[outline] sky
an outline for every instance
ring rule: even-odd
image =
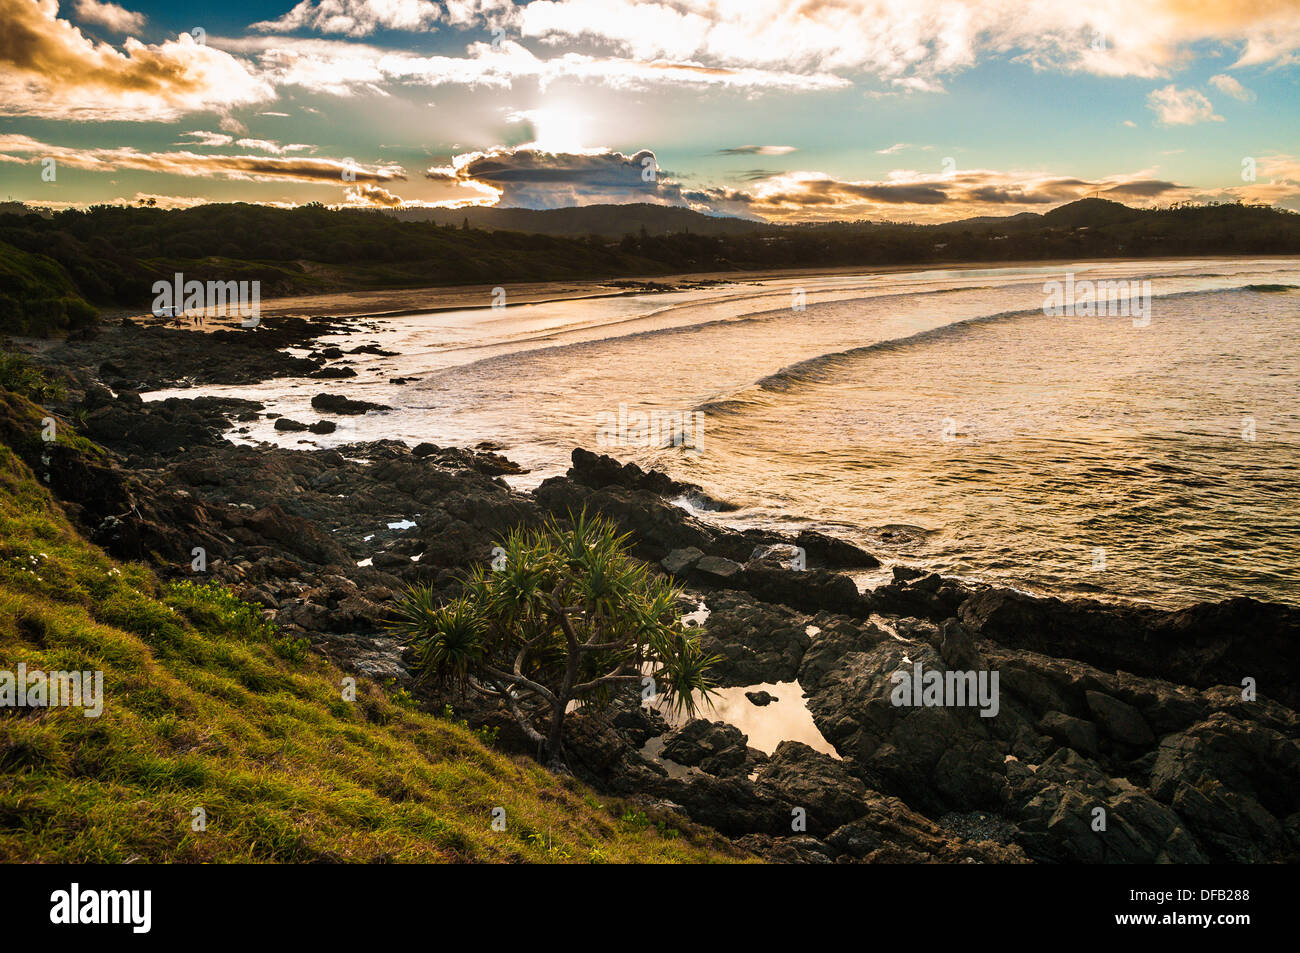
[[[198,4],[175,0],[0,0],[0,197],[55,208],[144,201],[167,207],[235,201],[379,208],[484,205],[542,208],[609,202],[652,202],[773,222],[848,220],[935,222],[1047,209],[1092,195],[1140,206],[1235,200],[1300,208],[1300,0],[449,0],[245,0]]]

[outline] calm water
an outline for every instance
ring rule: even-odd
[[[1057,593],[1103,593],[1175,606],[1237,593],[1300,602],[1300,292],[1249,290],[1251,285],[1300,285],[1299,261],[1198,260],[965,270],[777,281],[692,292],[437,313],[369,324],[363,331],[328,339],[346,348],[371,341],[400,353],[394,357],[351,356],[360,377],[343,382],[279,381],[251,388],[206,388],[182,393],[236,394],[265,401],[269,410],[310,422],[309,397],[326,389],[393,405],[397,411],[348,421],[320,446],[380,436],[463,446],[491,440],[534,472],[516,482],[525,487],[564,469],[572,446],[598,449],[598,428],[619,410],[703,413],[697,451],[623,443],[602,449],[694,482],[740,509],[711,517],[744,526],[818,526],[861,541],[887,560]],[[1129,317],[1046,317],[1043,285],[1069,271],[1081,279],[1148,279],[1153,295],[1149,325],[1136,328]],[[258,424],[248,436],[296,446],[301,438]],[[806,309],[792,309],[794,287],[803,289]],[[402,387],[388,383],[396,375],[418,379]]]

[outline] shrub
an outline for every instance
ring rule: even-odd
[[[605,704],[616,687],[651,683],[678,710],[694,714],[699,701],[714,690],[707,671],[715,659],[703,655],[696,629],[688,632],[681,623],[680,592],[626,552],[626,539],[607,521],[581,514],[567,530],[552,520],[538,530],[515,529],[499,544],[504,553],[496,569],[477,568],[466,581],[459,597],[440,605],[430,587],[412,587],[399,601],[394,629],[412,644],[416,653],[415,669],[421,678],[500,699],[549,763],[562,763],[562,726],[570,703]]]

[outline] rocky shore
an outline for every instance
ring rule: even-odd
[[[505,714],[412,682],[403,648],[385,630],[392,600],[404,586],[420,581],[452,595],[465,568],[491,560],[493,544],[507,529],[586,508],[606,515],[632,534],[635,555],[688,587],[684,615],[703,606],[705,647],[722,659],[714,671],[721,686],[740,688],[776,683],[804,698],[812,719],[838,758],[791,740],[762,752],[735,726],[705,718],[674,726],[634,695],[570,717],[565,744],[570,769],[597,788],[682,812],[768,859],[797,862],[1274,862],[1300,860],[1300,609],[1239,598],[1172,611],[1091,600],[1044,598],[894,567],[890,584],[862,593],[846,571],[879,567],[877,558],[853,544],[818,533],[737,532],[702,522],[671,501],[693,488],[577,448],[569,472],[522,494],[501,479],[519,468],[494,451],[376,442],[326,450],[236,446],[225,435],[263,411],[256,402],[207,398],[144,403],[137,392],[182,381],[236,383],[279,376],[326,377],[334,355],[287,356],[283,347],[309,349],[321,327],[287,320],[253,334],[122,327],[58,347],[40,358],[70,381],[62,415],[110,455],[44,448],[11,415],[0,417],[0,436],[25,455],[91,538],[115,556],[148,561],[165,575],[219,579],[318,651],[359,674],[405,686],[430,706],[450,704],[473,724],[498,726],[500,746],[525,753],[528,745]],[[919,665],[926,672],[997,673],[996,715],[971,705],[896,704],[894,675]],[[357,412],[332,379],[308,428]]]

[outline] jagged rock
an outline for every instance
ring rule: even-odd
[[[644,471],[634,463],[623,464],[608,456],[595,454],[576,447],[571,454],[572,465],[567,475],[570,480],[595,489],[613,486],[631,490],[641,490],[660,496],[677,495],[695,487],[675,482],[659,471]]]
[[[1085,696],[1089,708],[1097,725],[1112,738],[1125,744],[1144,747],[1151,745],[1155,740],[1155,736],[1139,712],[1132,706],[1110,696],[1096,691],[1086,691]]]
[[[736,773],[744,767],[747,757],[747,738],[738,728],[722,722],[713,722],[702,719],[693,719],[668,736],[662,750],[662,756],[679,764],[698,767],[709,774],[724,775]]]
[[[1285,841],[1281,820],[1300,810],[1300,743],[1272,728],[1236,718],[1226,712],[1217,712],[1185,731],[1162,738],[1149,784],[1154,795],[1183,815],[1217,861],[1255,862],[1274,857]]]
[[[726,578],[730,587],[744,589],[764,600],[814,612],[822,609],[853,614],[864,613],[865,603],[853,581],[849,576],[823,569],[796,571],[759,565],[751,566]],[[702,569],[697,562],[696,570]]]
[[[1208,860],[1177,814],[1125,779],[1107,777],[1091,762],[1072,749],[1063,748],[1012,785],[1008,798],[1018,816],[1021,833],[1018,841],[1033,859],[1060,862],[1106,863],[1203,863]]]
[[[1039,726],[1043,732],[1060,742],[1083,754],[1097,754],[1099,750],[1099,739],[1096,726],[1089,722],[1055,711],[1047,712],[1040,720]]]
[[[326,393],[321,393],[314,396],[311,401],[312,408],[320,412],[342,415],[358,415],[373,411],[392,410],[388,406],[367,401],[350,399],[341,395],[334,395]]]
[[[1300,609],[1241,597],[1174,611],[1081,599],[1067,600],[1037,597],[1005,589],[988,589],[971,594],[961,605],[960,618],[984,638],[1057,657],[1075,658],[1109,670],[1119,669],[1202,688],[1220,684],[1240,685],[1245,677],[1258,679],[1262,695],[1276,698],[1293,707],[1300,704],[1300,656],[1292,650],[1300,641]]]
[[[816,531],[804,530],[796,538],[795,545],[803,549],[810,564],[819,564],[829,568],[846,569],[876,568],[880,566],[879,560],[869,552],[851,543]]]
[[[678,575],[696,564],[699,559],[704,556],[702,551],[695,547],[673,550],[659,562],[668,573]]]
[[[709,577],[717,581],[726,581],[740,573],[743,567],[739,563],[720,557],[707,555],[698,559],[693,566],[695,573]]]
[[[763,834],[748,834],[734,841],[738,846],[759,856],[771,863],[808,864],[828,864],[836,862],[832,859],[838,852],[815,838],[805,835],[779,837]]]
[[[947,671],[936,651],[928,644],[902,643],[886,636],[868,649],[852,648],[841,638],[819,660],[816,636],[799,674],[814,720],[824,737],[853,765],[854,773],[875,788],[898,794],[921,810],[973,809],[997,806],[1005,785],[1004,755],[993,742],[991,719],[982,718],[975,707],[930,707],[893,704],[894,672],[910,673],[917,662],[927,671]],[[820,673],[808,671],[810,661],[820,661]]]
[[[769,569],[801,571],[807,567],[804,561],[806,557],[801,548],[793,544],[777,543],[757,546],[744,565],[744,569]]]
[[[904,567],[894,567],[893,581],[872,591],[869,598],[871,610],[884,614],[922,618],[937,622],[956,616],[959,608],[971,595],[971,591],[937,574],[918,575]]]
[[[807,631],[808,618],[784,607],[759,602],[747,594],[723,590],[707,594],[706,605],[710,613],[701,642],[704,652],[721,657],[713,669],[713,676],[720,686],[734,686],[793,681],[810,640]]]
[[[840,762],[802,743],[787,741],[781,743],[765,764],[758,770],[755,781],[760,789],[771,789],[779,799],[804,810],[808,833],[822,836],[864,814],[868,790],[862,782],[848,773]]]

